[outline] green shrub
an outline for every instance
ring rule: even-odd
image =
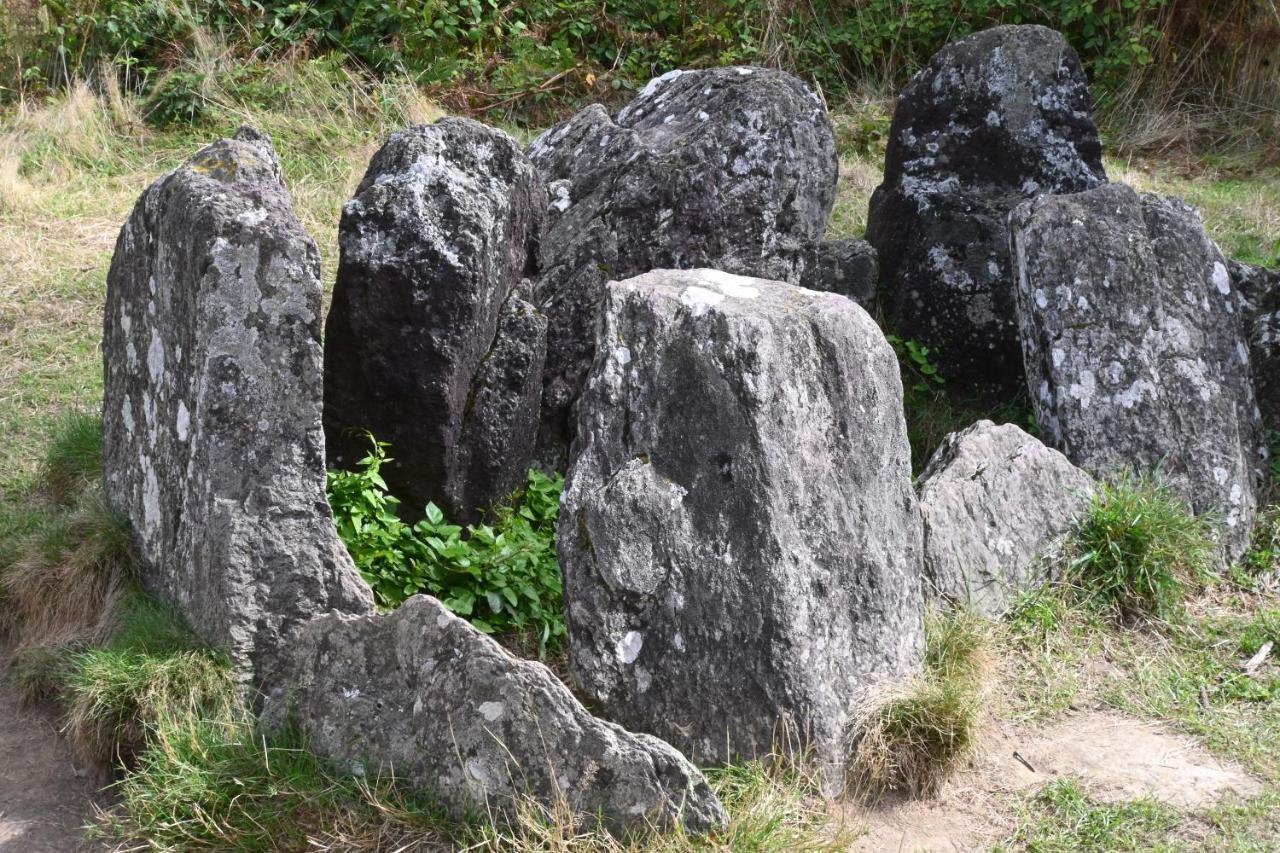
[[[526,488],[492,511],[491,522],[463,527],[449,523],[435,503],[428,503],[423,519],[410,526],[398,514],[399,500],[389,493],[379,470],[387,461],[386,444],[371,440],[372,449],[353,472],[329,471],[328,492],[339,534],[362,574],[373,588],[380,607],[393,608],[414,594],[427,593],[486,633],[516,632],[535,635],[541,649],[559,644],[565,635],[562,583],[553,545],[563,479],[529,471]]]
[[[1111,609],[1123,621],[1133,621],[1145,617],[1168,618],[1177,612],[1188,588],[1209,578],[1221,557],[1210,518],[1193,514],[1187,505],[1155,477],[1139,477],[1125,471],[1113,482],[1099,483],[1086,514],[1073,534],[1064,573],[1064,583],[1086,601]]]

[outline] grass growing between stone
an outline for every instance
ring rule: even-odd
[[[854,790],[872,796],[887,792],[903,792],[919,796],[934,796],[945,780],[969,758],[976,746],[991,683],[992,667],[988,622],[962,611],[946,615],[931,613],[926,617],[926,656],[923,676],[916,682],[875,699],[855,727],[850,779]]]

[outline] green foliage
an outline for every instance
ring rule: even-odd
[[[371,451],[352,472],[329,471],[328,492],[338,531],[361,572],[374,589],[379,605],[391,609],[416,593],[428,593],[440,599],[445,606],[486,633],[533,633],[542,649],[559,644],[565,635],[562,586],[553,543],[563,481],[530,470],[526,488],[492,511],[492,522],[462,527],[449,523],[435,503],[427,504],[424,517],[414,525],[406,524],[398,514],[399,500],[389,493],[379,470],[387,461],[386,444],[371,440]]]
[[[62,415],[56,425],[38,475],[38,483],[47,497],[57,503],[66,504],[88,486],[102,478],[102,428],[100,414],[73,410]]]
[[[1113,610],[1123,622],[1150,616],[1163,619],[1176,615],[1189,588],[1211,577],[1219,559],[1219,547],[1214,540],[1212,521],[1207,517],[1194,515],[1182,500],[1154,477],[1140,477],[1124,472],[1114,481],[1099,484],[1086,515],[1075,530],[1064,575],[1065,583],[1087,601]]]
[[[217,0],[195,4],[155,0],[38,0],[33,11],[22,9],[0,33],[18,90],[32,91],[95,72],[106,62],[133,88],[147,92],[170,72],[208,51],[209,33],[217,34],[238,55],[268,56],[303,51],[338,54],[351,64],[383,74],[407,72],[429,87],[466,87],[468,107],[507,107],[518,101],[526,113],[632,88],[669,69],[740,63],[779,64],[813,80],[833,96],[868,81],[899,85],[947,41],[999,23],[1041,23],[1063,30],[1104,92],[1118,89],[1136,70],[1150,64],[1161,37],[1159,17],[1169,0],[912,0],[838,0],[806,4],[781,0],[619,0],[605,5],[587,0],[532,0],[520,3],[480,0],[409,2],[405,0]],[[198,114],[194,80],[171,80],[153,115],[160,121]]]

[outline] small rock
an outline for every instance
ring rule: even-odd
[[[985,419],[964,430],[947,436],[916,483],[924,526],[924,560],[927,595],[952,603],[960,603],[987,617],[999,618],[1023,591],[1031,590],[1051,578],[1053,561],[1043,560],[1086,510],[1093,490],[1093,478],[1013,424],[997,425]]]

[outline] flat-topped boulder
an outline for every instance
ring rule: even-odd
[[[1226,259],[1205,233],[1199,214],[1181,201],[1136,193],[1124,185],[1110,185],[1074,195],[1044,196],[1018,207],[1011,218],[1019,285],[1018,306],[1029,391],[1044,440],[1094,476],[1107,477],[1122,468],[1158,473],[1196,512],[1214,513],[1222,523],[1222,541],[1229,560],[1246,550],[1258,503],[1265,447],[1250,377],[1250,349]]]
[[[1091,100],[1084,72],[1075,52],[1058,32],[1039,26],[999,26],[945,45],[910,81],[897,100],[886,153],[885,177],[870,201],[867,237],[879,254],[883,303],[899,334],[934,349],[950,393],[1003,402],[1022,389],[1023,371],[1015,309],[1013,265],[1009,256],[1007,218],[1012,207],[1039,194],[1080,192],[1105,182],[1101,144],[1091,117]]]
[[[601,818],[614,832],[678,824],[694,834],[722,827],[727,814],[700,772],[668,743],[592,717],[544,664],[519,660],[429,596],[414,596],[393,613],[355,617],[335,613],[310,623],[291,646],[280,684],[267,698],[264,717],[269,725],[297,724],[307,734],[309,748],[355,774],[371,778],[392,773],[402,782],[428,790],[439,805],[457,815],[480,814],[509,820],[518,812],[521,798],[529,797],[548,808],[566,807],[575,814]]]
[[[469,522],[524,482],[536,440],[541,379],[546,348],[546,322],[519,284],[532,269],[546,198],[542,182],[516,142],[504,132],[467,119],[447,118],[398,132],[376,153],[355,195],[344,208],[339,230],[340,257],[338,275],[326,328],[324,421],[331,467],[349,469],[369,451],[369,434],[391,444],[393,461],[382,470],[389,486],[413,512],[434,501],[456,520]]]
[[[539,454],[545,465],[563,465],[572,433],[570,410],[593,358],[596,315],[606,282],[661,268],[709,267],[798,283],[813,243],[821,239],[836,195],[837,163],[834,134],[823,102],[798,79],[783,72],[760,68],[734,67],[692,71],[673,71],[651,81],[633,101],[612,117],[596,104],[543,134],[527,150],[550,189],[547,222],[540,249],[541,267],[537,303],[548,317],[551,346],[548,353]]]
[[[247,128],[206,148],[146,189],[120,233],[108,277],[104,329],[103,464],[109,502],[130,524],[145,587],[176,607],[200,636],[261,676],[277,653],[306,621],[333,609],[359,615],[372,611],[372,597],[336,534],[325,495],[324,442],[321,427],[321,292],[319,252],[296,218],[281,180],[279,163],[267,137]]]
[[[703,764],[768,755],[784,721],[797,726],[832,779],[840,777],[855,703],[866,689],[916,671],[922,651],[921,521],[914,497],[897,359],[866,311],[841,296],[705,269],[689,271],[656,271],[608,286],[602,307],[597,354],[578,408],[578,436],[562,502],[557,542],[564,578],[572,676],[609,719],[665,738]]]
[[[1055,562],[1046,558],[1086,511],[1093,491],[1094,479],[1063,456],[1012,424],[996,425],[987,419],[947,436],[916,483],[924,526],[924,560],[927,597],[962,606],[997,619],[1016,601],[1018,595],[1052,579]]]

